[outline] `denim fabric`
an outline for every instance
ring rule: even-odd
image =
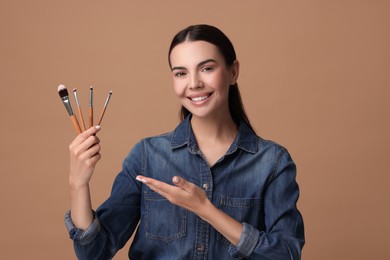
[[[136,144],[124,161],[122,170],[115,179],[110,197],[96,210],[95,220],[86,231],[76,229],[71,220],[71,213],[68,211],[65,222],[70,235],[74,242],[75,251],[79,259],[110,259],[128,240],[139,224],[135,237],[129,252],[129,257],[134,260],[145,259],[157,259],[161,260],[184,259],[300,259],[304,238],[303,220],[296,206],[299,195],[299,190],[296,180],[296,167],[286,149],[275,143],[256,136],[244,122],[240,124],[238,135],[225,155],[210,168],[196,142],[188,117],[172,132],[160,136],[143,139]],[[171,184],[172,176],[178,175],[202,188],[212,203],[221,210],[243,224],[243,231],[238,245],[234,246],[211,226],[191,212],[174,205],[134,178],[138,175],[148,176]]]

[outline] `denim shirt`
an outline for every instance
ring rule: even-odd
[[[273,142],[264,140],[256,135],[244,122],[240,124],[238,134],[226,154],[210,167],[199,148],[192,131],[189,116],[172,132],[154,137],[146,138],[137,143],[123,162],[123,168],[115,179],[110,197],[96,210],[94,221],[87,230],[76,229],[72,221],[70,212],[66,213],[65,222],[79,259],[111,259],[119,249],[124,246],[139,225],[129,251],[129,257],[134,260],[145,259],[173,260],[172,259],[300,259],[304,240],[303,220],[296,206],[299,195],[299,190],[296,180],[296,167],[286,149]],[[138,175],[144,175],[171,184],[173,176],[178,175],[202,188],[213,205],[244,225],[238,245],[234,246],[214,228],[190,211],[173,204],[134,178]]]

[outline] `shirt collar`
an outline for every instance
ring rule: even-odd
[[[197,143],[190,124],[191,115],[188,115],[176,128],[173,132],[171,139],[171,144],[172,150],[186,145],[188,145],[189,152],[196,153],[198,149]],[[250,153],[255,153],[258,151],[257,140],[257,136],[245,122],[241,121],[239,128],[238,134],[233,143],[227,152],[228,155],[234,152],[239,148]]]

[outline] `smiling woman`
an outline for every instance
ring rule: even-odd
[[[171,68],[173,70],[171,58],[171,54],[174,48],[178,45],[186,42],[187,41],[195,42],[200,41],[211,44],[213,48],[217,49],[218,55],[222,56],[226,67],[231,67],[236,62],[236,70],[235,80],[231,82],[229,90],[229,100],[228,104],[231,115],[236,124],[239,124],[242,119],[245,123],[253,129],[245,112],[242,102],[240,93],[236,82],[238,77],[239,65],[233,45],[226,35],[217,28],[212,26],[202,25],[204,26],[190,26],[179,32],[174,38],[171,43],[168,54],[168,61]],[[181,111],[182,119],[184,119],[190,112],[183,106]]]
[[[71,237],[74,241],[75,251],[79,259],[111,259],[125,244],[140,223],[128,255],[133,259],[300,259],[304,240],[303,219],[296,206],[299,190],[296,180],[296,167],[287,150],[274,142],[265,140],[256,135],[247,118],[238,89],[239,64],[231,41],[217,28],[207,25],[195,25],[182,30],[174,37],[169,52],[169,64],[171,68],[174,91],[182,106],[182,122],[170,133],[143,139],[135,145],[123,163],[122,171],[117,176],[110,196],[96,211],[92,210],[89,189],[89,183],[96,164],[100,159],[100,141],[96,135],[101,127],[92,127],[76,137],[70,146],[70,184],[71,210],[67,213],[65,221]]]
[[[212,121],[227,120],[232,120],[229,110],[228,101],[230,83],[235,82],[238,76],[239,63],[236,61],[228,67],[225,63],[224,58],[215,45],[209,43],[205,41],[186,41],[181,44],[176,46],[172,51],[170,56],[172,67],[174,89],[177,96],[183,107],[190,111],[193,116],[193,120],[198,117],[207,118]],[[234,125],[233,120],[230,124]]]

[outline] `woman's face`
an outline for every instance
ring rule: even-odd
[[[228,106],[228,101],[229,85],[235,83],[238,76],[238,63],[236,60],[232,66],[227,67],[224,58],[221,54],[216,46],[204,41],[186,41],[173,48],[170,57],[173,81],[174,91],[178,98],[181,104],[195,116],[199,117],[222,116],[226,113],[230,114]]]

